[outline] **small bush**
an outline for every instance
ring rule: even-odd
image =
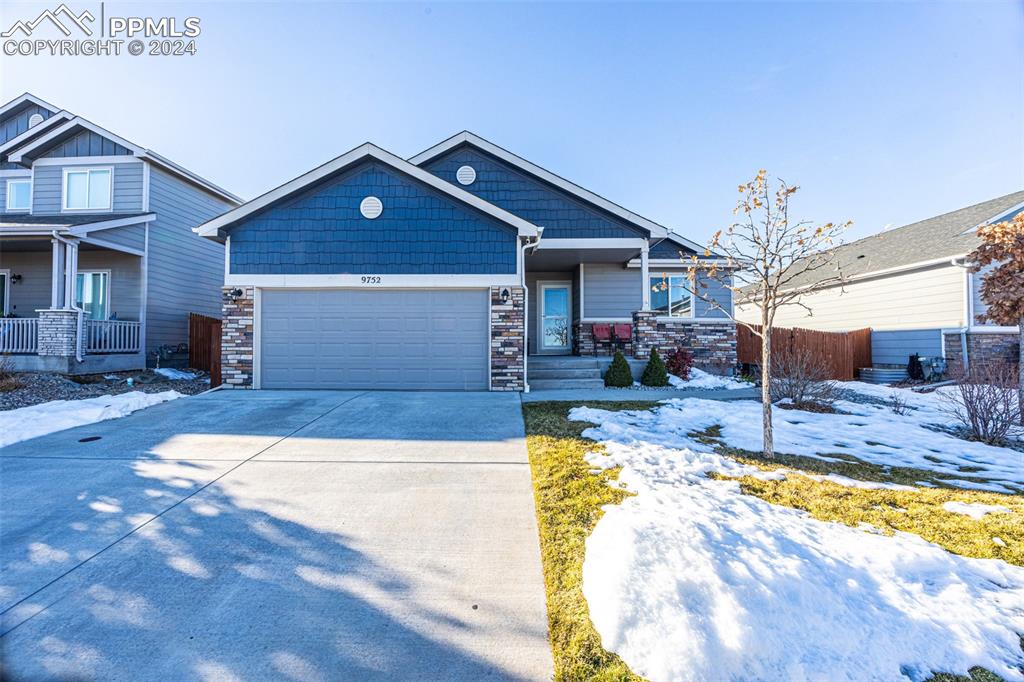
[[[773,402],[789,398],[796,407],[801,408],[812,405],[830,407],[837,398],[837,383],[829,379],[827,369],[816,363],[810,353],[798,351],[779,353],[773,357],[770,385],[771,398]]]
[[[970,438],[990,444],[1001,444],[1021,431],[1021,407],[1018,397],[1017,370],[1015,366],[1004,363],[972,365],[970,372],[957,374],[955,390],[939,392],[945,412],[961,424]]]
[[[11,392],[24,386],[15,373],[13,372],[11,359],[7,356],[0,356],[0,392]]]
[[[604,378],[605,386],[610,387],[631,387],[633,383],[633,379],[629,364],[626,360],[621,351],[616,351],[612,362]]]
[[[659,387],[670,386],[668,376],[665,364],[660,357],[657,349],[652,349],[650,357],[641,378],[641,382],[644,386]]]
[[[910,410],[910,408],[905,398],[901,395],[900,391],[893,391],[889,399],[889,405],[893,413],[899,416],[904,416],[908,414]]]
[[[692,354],[684,348],[680,347],[675,349],[668,355],[666,363],[667,371],[671,374],[678,377],[683,380],[689,380],[693,361]]]

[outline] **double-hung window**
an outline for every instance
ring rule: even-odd
[[[63,202],[63,209],[68,211],[77,210],[107,210],[111,209],[112,179],[112,169],[107,168],[99,169],[65,169],[64,173]]]
[[[30,179],[10,179],[7,181],[6,194],[6,211],[29,211],[31,202],[31,193],[32,184]]]
[[[651,288],[651,309],[659,314],[659,316],[688,318],[694,316],[694,298],[689,279],[686,275],[666,275],[651,275],[649,284]]]

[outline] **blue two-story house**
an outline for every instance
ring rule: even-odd
[[[159,352],[188,342],[188,313],[220,315],[220,289],[223,278],[223,246],[196,236],[191,228],[240,204],[239,198],[184,168],[77,115],[27,93],[0,107],[0,350],[15,370],[84,373],[142,368],[155,361]]]
[[[198,233],[226,246],[223,354],[225,386],[261,388],[350,388],[492,390],[528,390],[528,379],[541,384],[554,356],[611,354],[616,347],[637,358],[681,346],[692,350],[698,365],[727,372],[735,362],[735,328],[723,311],[732,309],[731,289],[704,276],[698,297],[689,288],[690,258],[711,259],[702,246],[466,131],[407,160],[367,143],[195,229]],[[599,365],[575,364],[581,382]]]

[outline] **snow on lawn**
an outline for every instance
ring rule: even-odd
[[[78,400],[58,400],[7,411],[0,411],[0,447],[66,429],[125,416],[137,410],[185,396],[175,391],[168,391],[157,393],[135,392]]]
[[[954,486],[1008,493],[1024,487],[1024,452],[965,440],[927,426],[933,424],[952,426],[952,420],[942,412],[935,395],[921,395],[902,389],[884,389],[886,398],[895,390],[899,390],[911,408],[906,415],[897,415],[886,405],[838,401],[835,407],[850,414],[822,414],[775,408],[774,413],[775,447],[778,452],[816,457],[826,460],[838,454],[850,455],[873,464],[927,469],[944,476],[943,481]],[[696,399],[676,399],[669,402],[673,409],[658,411],[657,442],[672,446],[689,432],[719,424],[722,428],[722,440],[730,446],[756,451],[761,450],[760,403],[753,401],[724,402]],[[849,382],[839,385],[860,392],[864,384]],[[984,483],[965,481],[964,477],[987,479]]]
[[[724,389],[729,390],[750,388],[751,384],[733,378],[711,374],[696,368],[691,368],[689,380],[684,380],[674,375],[669,375],[669,382],[673,388],[686,389]]]
[[[180,370],[173,368],[155,368],[154,372],[161,375],[167,379],[172,380],[194,380],[198,375],[194,373]]]
[[[967,503],[955,501],[948,501],[942,505],[945,510],[954,513],[963,514],[975,519],[981,519],[986,515],[992,513],[1010,513],[1010,509],[1001,505],[988,505],[980,503]]]
[[[856,528],[818,521],[805,513],[741,494],[738,482],[706,478],[709,471],[735,476],[756,471],[685,437],[690,430],[722,421],[723,412],[736,412],[742,405],[692,399],[673,402],[652,412],[610,412],[589,408],[573,408],[569,418],[599,424],[583,434],[604,444],[606,454],[589,454],[586,460],[596,467],[621,466],[620,483],[638,494],[608,508],[587,542],[582,588],[604,647],[620,655],[635,672],[655,682],[685,679],[927,679],[934,670],[966,674],[970,666],[981,665],[1009,679],[1021,680],[1024,661],[1017,632],[1024,633],[1024,570],[1001,561],[960,558],[912,534],[880,535],[868,527]],[[804,418],[837,416],[792,414]]]

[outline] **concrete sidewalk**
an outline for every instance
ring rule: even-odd
[[[124,418],[63,431],[0,450],[2,537],[0,543],[0,620],[5,671],[15,679],[175,680],[180,679],[484,679],[545,680],[552,672],[539,548],[519,397],[511,393],[217,392],[159,405]]]
[[[756,388],[726,389],[642,389],[616,388],[596,388],[594,389],[569,389],[539,390],[521,394],[522,402],[527,403],[550,401],[578,401],[582,402],[605,401],[658,401],[676,398],[698,398],[712,400],[735,400],[758,399],[759,393]]]

